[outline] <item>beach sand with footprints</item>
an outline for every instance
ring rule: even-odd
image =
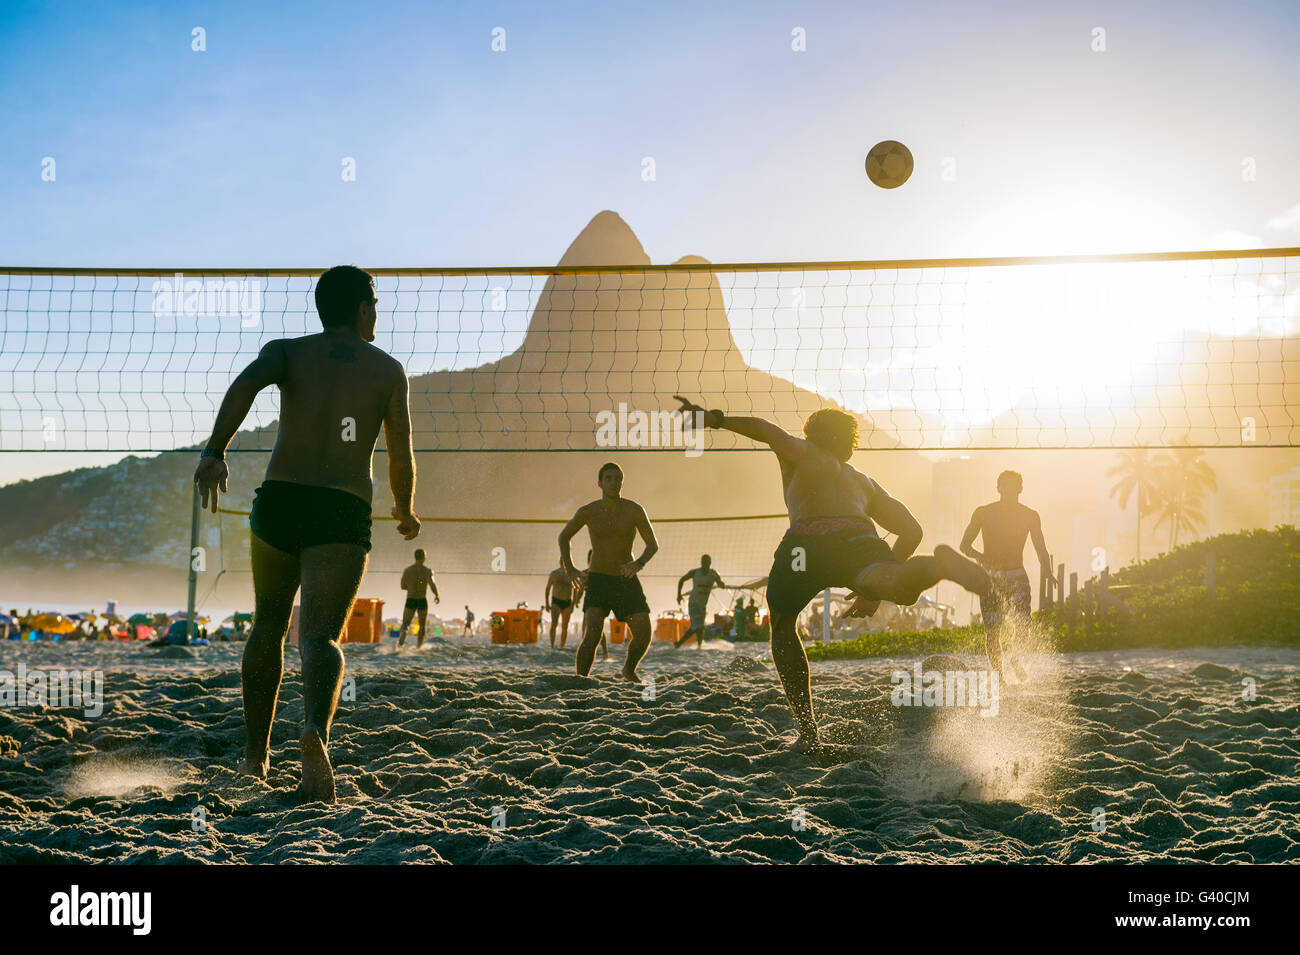
[[[165,862],[543,863],[844,862],[1300,862],[1300,651],[1246,648],[1032,656],[1028,685],[1002,687],[995,717],[969,707],[901,707],[891,704],[891,673],[912,668],[917,658],[813,663],[813,687],[826,747],[810,756],[786,751],[794,725],[765,645],[710,644],[701,652],[655,644],[641,670],[654,687],[619,681],[620,647],[586,679],[573,675],[571,650],[485,644],[482,640],[434,639],[421,650],[394,654],[391,644],[347,646],[348,686],[332,734],[339,803],[294,805],[302,700],[296,648],[290,648],[268,784],[234,774],[243,744],[239,665],[243,644],[152,650],[116,643],[0,645],[0,668],[103,670],[103,712],[98,718],[71,707],[0,706],[0,863]],[[1255,700],[1242,700],[1245,677],[1254,680]]]

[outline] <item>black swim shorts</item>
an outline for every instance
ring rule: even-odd
[[[869,599],[876,599],[875,595],[855,588],[855,582],[865,570],[882,563],[898,563],[892,551],[867,523],[855,524],[837,519],[813,521],[805,527],[791,527],[775,552],[766,590],[768,607],[783,614],[795,615],[802,611],[815,596],[830,587],[847,587]],[[795,548],[803,548],[802,553],[796,553]]]
[[[561,612],[572,606],[572,601],[568,599],[553,597],[551,601],[552,607],[556,610]]]
[[[584,611],[594,607],[611,611],[617,620],[625,622],[633,615],[642,612],[649,613],[649,607],[639,580],[635,577],[625,577],[591,572],[588,576],[586,592],[583,607]]]
[[[405,609],[420,610],[427,610],[428,607],[427,598],[422,598],[408,597],[405,603]]]
[[[371,516],[369,503],[354,494],[330,488],[272,480],[267,480],[257,489],[249,520],[251,531],[270,546],[298,557],[304,548],[331,543],[343,543],[361,546],[368,552],[371,546]]]

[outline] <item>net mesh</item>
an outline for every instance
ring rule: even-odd
[[[447,270],[375,269],[380,318],[375,344],[402,360],[411,379],[413,434],[417,451],[583,451],[609,447],[679,450],[691,438],[668,415],[676,392],[739,415],[758,414],[796,433],[809,412],[834,403],[860,416],[863,448],[967,449],[1162,446],[1296,446],[1300,431],[1292,410],[1300,404],[1298,248],[1236,252],[1045,259],[714,265],[701,261],[658,267]],[[229,271],[0,269],[0,450],[158,452],[203,443],[227,386],[266,342],[319,331],[312,294],[317,270]],[[270,450],[278,411],[278,391],[262,392],[232,450]],[[753,449],[748,438],[711,432],[709,450]]]

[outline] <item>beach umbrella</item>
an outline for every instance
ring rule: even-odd
[[[234,615],[234,622],[244,622],[251,623],[254,615],[250,612],[236,612]]]
[[[0,624],[10,624],[15,622],[13,617],[7,614],[0,613]]]
[[[142,624],[150,624],[152,621],[152,615],[144,613],[137,613],[132,615],[128,618],[127,623],[139,625]]]
[[[30,626],[35,629],[50,633],[61,634],[69,633],[76,629],[76,624],[68,618],[56,613],[42,613],[31,619]]]
[[[115,624],[120,624],[124,621],[117,614],[104,612],[100,614],[105,620]]]

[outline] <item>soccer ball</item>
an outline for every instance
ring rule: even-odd
[[[913,157],[907,147],[900,142],[890,140],[880,142],[871,148],[867,155],[865,163],[866,173],[871,181],[880,188],[891,189],[900,186],[907,181],[913,171]]]

